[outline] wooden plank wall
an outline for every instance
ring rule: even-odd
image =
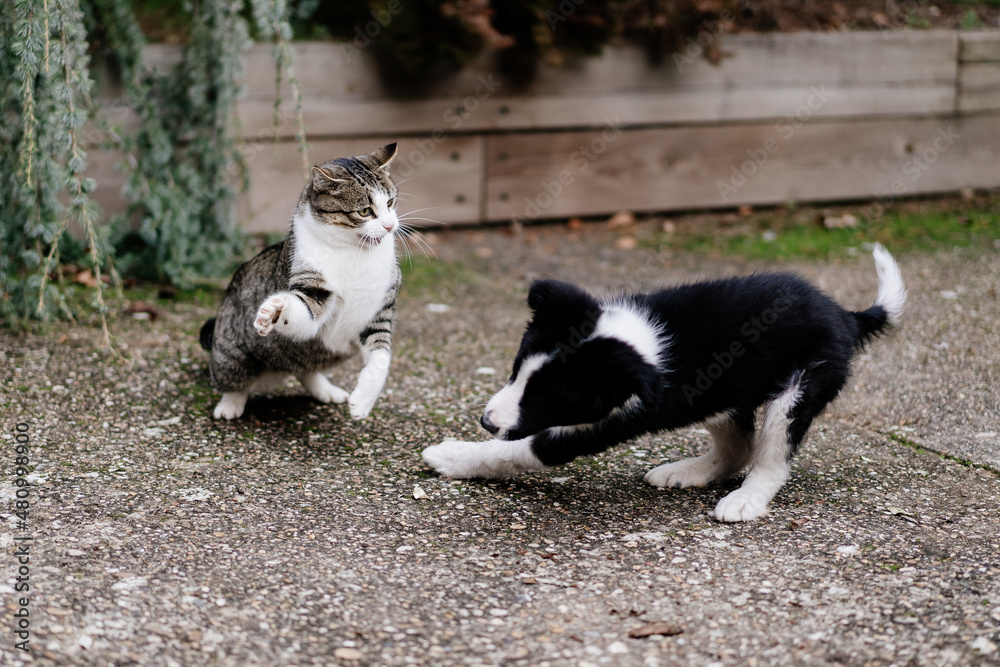
[[[421,99],[399,99],[384,88],[366,52],[346,44],[304,43],[294,45],[312,163],[365,152],[392,141],[400,142],[394,170],[407,197],[403,210],[430,209],[418,215],[453,224],[605,214],[620,210],[653,211],[840,199],[870,199],[959,190],[964,187],[1000,187],[1000,32],[906,31],[722,36],[723,61],[714,66],[696,54],[681,54],[654,68],[637,48],[609,48],[602,57],[575,59],[558,68],[543,67],[531,84],[519,85],[499,75],[488,58],[437,84]],[[246,56],[245,92],[237,108],[252,188],[238,203],[243,228],[253,232],[285,230],[304,180],[290,105],[286,106],[273,141],[274,70],[269,46],[254,46]],[[113,157],[93,153],[91,158],[102,186],[114,182]],[[172,46],[149,50],[148,61],[155,66],[168,66],[178,55]],[[114,208],[114,185],[99,199],[106,208]]]

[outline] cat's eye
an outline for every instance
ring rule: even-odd
[[[391,209],[395,207],[396,202],[395,198],[390,198],[387,203],[387,207]]]
[[[358,210],[357,213],[359,216],[365,218],[372,217],[374,214],[372,207],[365,207],[365,208]]]

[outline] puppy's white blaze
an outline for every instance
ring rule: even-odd
[[[520,402],[529,378],[552,357],[547,354],[535,354],[524,359],[515,378],[488,401],[485,411],[486,418],[499,428],[501,433],[508,431],[517,424],[520,414]]]
[[[898,265],[888,251],[880,244],[876,243],[873,252],[879,282],[878,293],[875,304],[885,309],[888,315],[889,322],[893,325],[898,324],[902,317],[907,296],[907,292]]]
[[[650,322],[647,314],[638,310],[632,305],[613,302],[606,306],[599,318],[591,338],[599,337],[616,339],[630,346],[649,364],[659,368],[662,362],[662,328]]]

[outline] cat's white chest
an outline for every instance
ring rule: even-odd
[[[396,263],[394,248],[391,240],[377,247],[360,249],[318,248],[313,250],[309,263],[322,274],[328,288],[333,294],[334,303],[329,319],[324,325],[319,334],[327,348],[335,352],[349,354],[357,350],[360,334],[382,308],[387,294],[392,285]]]

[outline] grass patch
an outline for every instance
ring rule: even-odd
[[[406,297],[421,297],[430,298],[449,304],[469,290],[470,286],[479,279],[478,274],[457,262],[446,262],[433,258],[415,256],[408,260],[404,258],[400,261],[402,276],[402,291]]]
[[[833,213],[814,209],[797,209],[793,207],[758,213],[726,223],[701,225],[675,234],[661,233],[651,240],[653,244],[696,253],[719,256],[738,256],[750,259],[777,260],[790,258],[829,259],[853,255],[875,242],[882,243],[894,253],[936,250],[955,247],[987,247],[1000,243],[1000,197],[993,196],[982,202],[911,202],[889,211],[877,219],[866,220],[860,207],[845,207]],[[840,217],[850,214],[858,219],[858,226],[828,229],[821,223],[827,215]]]

